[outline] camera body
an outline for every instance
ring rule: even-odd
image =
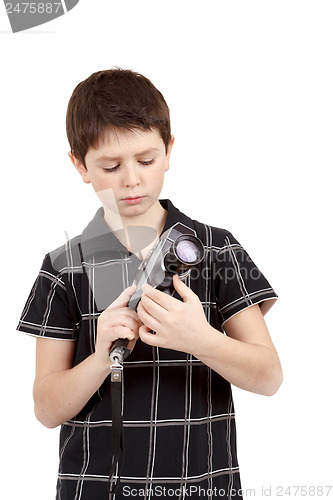
[[[133,283],[137,285],[136,291],[129,300],[128,307],[135,311],[141,298],[142,293],[142,286],[147,283],[154,288],[158,289],[169,295],[173,295],[174,291],[172,276],[177,273],[181,279],[185,278],[192,268],[199,264],[204,259],[204,247],[201,241],[197,237],[195,231],[182,223],[176,223],[171,228],[164,232],[139,267]],[[113,362],[122,362],[130,352],[127,346],[128,340],[118,340],[112,348],[110,352],[110,357]]]
[[[137,285],[137,289],[130,299],[128,306],[135,311],[142,295],[142,287],[145,283],[170,295],[174,294],[172,275],[177,274],[183,279],[190,271],[190,269],[202,261],[204,254],[204,248],[201,241],[197,238],[194,230],[181,223],[177,223],[168,230],[164,232],[139,267],[133,283]]]

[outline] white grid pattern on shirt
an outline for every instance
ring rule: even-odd
[[[144,484],[148,490],[148,498],[151,500],[150,486],[156,484],[178,484],[184,486],[205,480],[208,488],[213,488],[215,478],[228,475],[228,494],[230,498],[235,476],[239,471],[232,443],[234,436],[233,424],[234,414],[231,392],[228,393],[226,412],[218,412],[213,404],[212,371],[209,367],[206,372],[206,386],[207,412],[205,416],[192,415],[192,409],[197,397],[197,388],[193,386],[194,370],[200,370],[203,364],[188,354],[183,360],[177,357],[166,359],[160,357],[159,349],[153,349],[153,358],[136,361],[125,361],[124,366],[128,373],[132,368],[152,370],[152,390],[150,408],[150,419],[124,419],[124,429],[149,429],[149,443],[145,476],[125,476],[121,478],[122,484]],[[39,285],[37,279],[22,314],[19,329],[31,335],[57,338],[58,333],[70,336],[79,324],[88,331],[91,352],[93,351],[96,337],[96,322],[100,313],[95,307],[94,297],[95,281],[95,270],[103,265],[105,268],[121,266],[121,274],[124,288],[129,285],[130,275],[129,265],[131,261],[127,257],[107,259],[98,262],[85,260],[82,267],[89,278],[88,303],[88,310],[81,307],[79,294],[76,289],[76,279],[82,275],[69,242],[66,248],[68,266],[63,266],[59,272],[52,272],[48,269],[41,270],[38,280],[48,280],[50,284],[49,290],[41,320],[32,321],[28,313],[35,300]],[[225,235],[223,243],[218,246],[216,238],[217,230],[203,224],[201,239],[206,236],[205,254],[210,266],[217,255],[228,255],[235,271],[235,278],[239,286],[240,296],[219,305],[212,295],[212,288],[208,279],[204,282],[204,291],[201,296],[201,302],[209,322],[213,320],[210,314],[219,312],[222,320],[255,303],[276,297],[269,285],[249,292],[242,276],[236,253],[244,251],[240,245],[231,241],[229,235]],[[63,429],[71,428],[60,450],[60,458],[62,459],[68,446],[76,431],[83,427],[82,437],[83,451],[81,470],[79,474],[63,469],[60,464],[59,476],[61,480],[76,481],[75,500],[85,500],[84,491],[84,481],[107,482],[109,476],[89,472],[93,457],[93,450],[90,432],[96,428],[111,429],[112,419],[96,419],[93,414],[103,398],[98,390],[98,398],[96,403],[82,419],[76,417],[63,424]],[[163,370],[168,369],[184,367],[185,372],[184,393],[184,417],[174,418],[158,418],[160,398],[160,377]],[[158,429],[175,428],[183,427],[181,467],[179,475],[161,477],[156,470],[156,455],[158,435]],[[80,322],[76,321],[73,327],[61,327],[47,323],[58,289],[63,290],[70,286],[81,315]],[[208,444],[207,469],[200,474],[190,473],[190,466],[192,434],[195,428],[206,428]],[[226,423],[226,437],[227,462],[224,467],[213,464],[214,451],[213,444],[217,446],[213,425]],[[63,500],[61,484],[60,480],[57,495],[58,500]],[[191,274],[187,279],[187,285],[192,287]]]

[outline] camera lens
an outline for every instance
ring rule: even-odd
[[[189,263],[195,262],[198,260],[199,256],[199,250],[196,244],[192,241],[183,239],[179,241],[175,249],[178,257],[184,262]]]
[[[164,257],[164,269],[172,275],[176,273],[180,275],[180,276],[188,272],[190,268],[194,267],[202,261],[204,256],[204,248],[202,242],[196,237],[192,235],[183,234],[176,239]]]

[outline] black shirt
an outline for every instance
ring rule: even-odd
[[[161,498],[213,498],[242,499],[236,448],[235,416],[230,383],[190,354],[149,346],[138,340],[133,351],[124,363],[123,401],[124,409],[125,463],[116,500],[138,496],[149,499]],[[82,233],[46,256],[21,316],[18,329],[30,335],[76,341],[74,366],[94,352],[98,316],[132,282],[141,261],[135,254],[129,252],[107,225],[102,207]],[[194,229],[205,246],[205,257],[198,272],[191,273],[184,282],[199,296],[209,323],[223,334],[223,323],[236,313],[254,304],[259,304],[265,313],[278,297],[243,248],[228,231],[203,224],[191,219],[181,212],[168,200],[159,201],[168,212],[163,232],[179,221]],[[62,424],[60,435],[60,458],[56,500],[108,500],[107,485],[112,459],[112,408],[110,396],[110,376],[102,385],[76,417]]]

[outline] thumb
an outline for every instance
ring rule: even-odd
[[[179,275],[175,274],[174,276],[173,274],[173,285],[175,289],[185,302],[186,301],[190,299],[193,292],[191,290],[180,278]]]
[[[117,298],[117,299],[110,304],[107,309],[114,309],[122,307],[127,306],[128,303],[131,297],[135,291],[136,289],[136,285],[134,284],[123,290],[123,291]]]

